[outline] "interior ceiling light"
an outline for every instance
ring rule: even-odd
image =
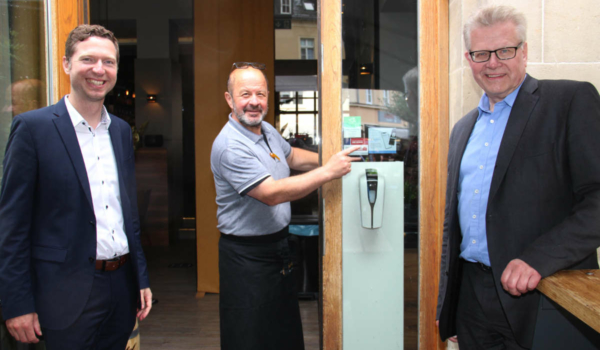
[[[373,74],[373,65],[374,64],[370,63],[359,64],[359,74],[362,75],[368,75]]]

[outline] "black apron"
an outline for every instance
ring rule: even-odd
[[[219,243],[220,303],[220,330],[222,350],[304,350],[304,344],[294,271],[293,261],[288,242],[288,227],[276,233],[262,236],[246,237],[222,234]]]

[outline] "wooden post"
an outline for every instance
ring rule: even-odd
[[[441,342],[435,322],[439,280],[439,274],[445,199],[447,159],[449,137],[448,64],[449,55],[448,42],[448,0],[424,0],[419,2],[419,55],[420,67],[419,71],[420,123],[420,160],[419,249],[419,349],[446,349],[445,344]]]
[[[341,103],[342,73],[341,0],[336,0],[320,1],[319,24],[319,34],[321,46],[319,50],[319,70],[321,125],[322,144],[321,149],[322,163],[326,162],[330,157],[342,149],[342,107]],[[322,186],[323,223],[324,245],[322,259],[322,339],[323,350],[342,349],[342,197],[342,180],[334,180]]]

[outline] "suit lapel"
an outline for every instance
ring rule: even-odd
[[[115,121],[114,116],[110,116],[112,120],[109,127],[109,132],[117,167],[119,179],[121,180],[122,174],[122,163],[123,159],[122,158],[123,152],[121,139],[120,134],[121,134],[119,126]]]
[[[527,124],[531,114],[539,99],[534,93],[537,89],[538,85],[538,81],[528,75],[521,88],[511,111],[498,154],[495,168],[491,183],[490,192],[488,203],[492,201],[501,184],[516,149],[520,140],[525,127]]]
[[[121,206],[122,206],[123,214],[125,219],[129,217],[129,198],[127,194],[123,173],[123,154],[124,156],[121,134],[122,132],[120,127],[117,123],[114,116],[111,115],[111,122],[109,128],[109,132],[114,154],[117,168],[117,173],[119,181],[119,188],[120,196],[122,201]]]
[[[55,111],[54,113],[57,118],[53,120],[68,153],[73,165],[78,178],[91,208],[93,208],[90,186],[85,165],[78,140],[70,117],[63,98],[55,106]]]

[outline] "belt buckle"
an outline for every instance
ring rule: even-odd
[[[479,265],[482,270],[486,272],[491,271],[491,267],[484,264],[480,262],[478,262]]]
[[[101,260],[102,262],[102,266],[101,271],[105,272],[107,269],[109,263],[113,266],[117,266],[112,269],[107,271],[113,271],[119,269],[124,263],[125,255],[122,256],[117,257],[110,259],[105,260]]]

